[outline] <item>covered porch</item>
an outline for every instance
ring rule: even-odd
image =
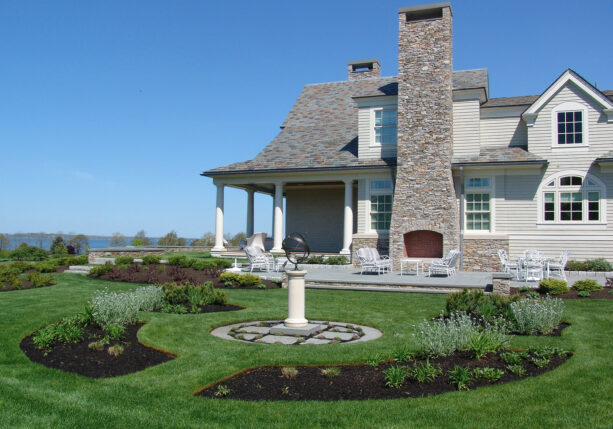
[[[226,255],[229,249],[224,245],[224,208],[225,190],[229,187],[244,190],[246,194],[245,227],[246,237],[252,236],[255,231],[254,206],[256,193],[267,195],[272,198],[271,212],[273,245],[270,253],[281,254],[284,235],[291,232],[303,233],[312,251],[317,253],[338,254],[351,257],[352,235],[356,232],[357,200],[357,181],[352,174],[304,174],[296,173],[291,175],[272,175],[242,174],[215,176],[214,181],[216,188],[215,244],[210,253],[217,256]]]

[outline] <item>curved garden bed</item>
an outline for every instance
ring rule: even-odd
[[[554,369],[564,362],[571,354],[553,349],[534,349],[527,352],[502,352],[475,359],[470,352],[457,352],[450,356],[429,359],[421,358],[404,362],[373,363],[369,365],[317,366],[300,366],[293,368],[275,366],[249,369],[201,389],[196,395],[212,398],[237,399],[252,401],[271,400],[317,400],[321,401],[346,400],[387,399],[428,396],[455,390],[466,390],[488,385],[505,383],[539,375]],[[404,373],[405,377],[396,377],[397,386],[389,386],[391,372]],[[425,366],[429,365],[432,376],[422,381],[417,380],[426,373]],[[467,375],[467,379],[458,383],[462,373]],[[518,358],[519,364],[505,363]]]
[[[94,378],[114,377],[139,371],[151,366],[163,363],[176,357],[175,355],[146,346],[139,342],[137,338],[137,333],[143,323],[128,325],[120,341],[112,341],[111,344],[103,345],[98,349],[90,346],[105,336],[104,330],[97,326],[90,325],[85,328],[83,340],[75,343],[69,342],[56,344],[48,351],[38,348],[30,334],[20,342],[20,347],[29,359],[45,366]],[[114,350],[121,350],[120,354]]]

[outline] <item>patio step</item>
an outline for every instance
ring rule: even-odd
[[[430,293],[447,294],[461,291],[465,288],[472,289],[485,289],[487,284],[443,284],[421,283],[417,282],[413,283],[393,284],[389,283],[383,284],[379,284],[368,282],[346,281],[348,282],[314,280],[310,281],[306,280],[306,288],[321,289],[329,289],[344,290],[394,292],[417,293]]]
[[[87,275],[93,267],[84,265],[77,265],[75,266],[69,266],[69,269],[64,271],[64,273],[81,274]]]

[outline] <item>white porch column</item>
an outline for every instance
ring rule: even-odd
[[[344,213],[344,223],[343,246],[342,251],[341,249],[340,254],[345,255],[351,255],[350,247],[352,242],[353,226],[353,180],[345,180],[345,190]]]
[[[224,250],[223,239],[224,208],[224,185],[220,183],[216,183],[217,189],[216,211],[215,234],[215,245],[210,251],[219,253]]]
[[[283,231],[283,182],[275,182],[274,209],[274,222],[273,229],[274,245],[272,250],[271,248],[271,253],[282,253],[282,243],[283,239],[282,235]]]
[[[254,190],[248,190],[247,207],[247,214],[246,233],[246,237],[251,237],[254,232]]]

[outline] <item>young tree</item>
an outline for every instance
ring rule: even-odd
[[[186,239],[181,237],[179,238],[178,238],[175,245],[180,246],[185,246],[186,244]]]
[[[195,240],[190,243],[190,246],[213,246],[215,237],[213,233],[209,232],[207,232],[203,234],[203,236],[199,239]]]
[[[116,233],[113,233],[111,238],[109,242],[109,245],[114,246],[124,246],[126,242],[126,237],[120,233],[118,232],[114,232]]]
[[[133,239],[131,244],[134,246],[147,246],[151,245],[151,241],[146,235],[145,230],[141,230],[136,233],[136,234]]]
[[[62,237],[58,235],[54,239],[51,245],[50,249],[50,253],[54,254],[55,255],[62,255],[67,254],[67,251],[65,243]]]
[[[175,246],[178,238],[177,234],[173,229],[172,231],[168,233],[163,237],[158,240],[157,244],[161,246]]]
[[[68,243],[68,244],[74,247],[75,251],[76,254],[80,254],[82,251],[85,252],[89,250],[89,246],[88,237],[83,234],[79,234],[70,239]]]
[[[246,240],[246,233],[242,232],[240,232],[238,233],[228,240],[230,244],[234,246],[238,246],[242,240]]]
[[[4,250],[8,250],[10,246],[10,241],[7,234],[0,234],[0,251]]]

